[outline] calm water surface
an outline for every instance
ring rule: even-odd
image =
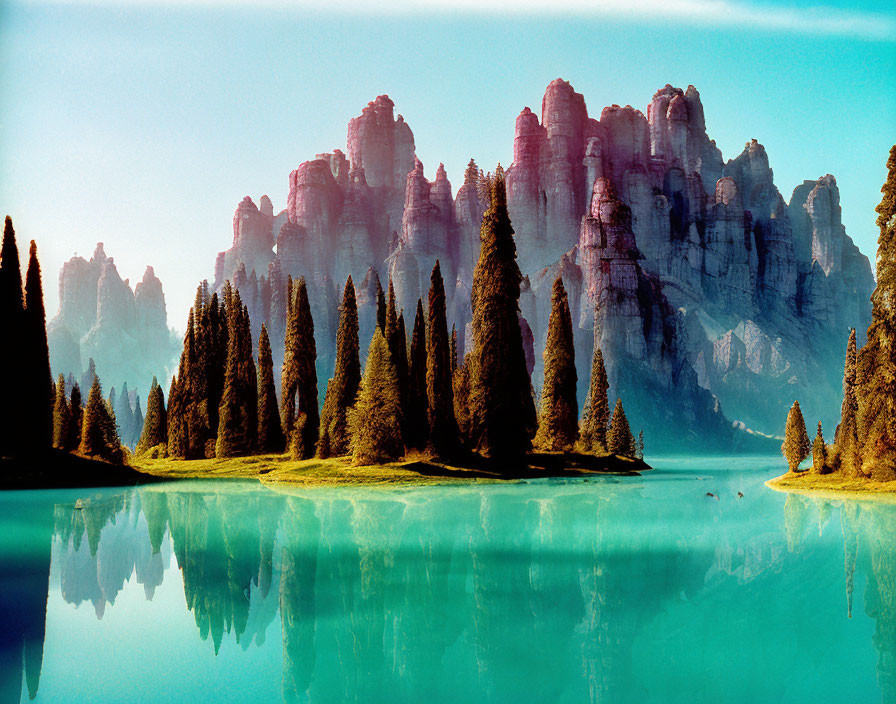
[[[751,702],[896,702],[896,505],[811,499],[769,491],[762,483],[783,470],[779,459],[679,459],[654,460],[657,470],[641,477],[402,489],[317,489],[273,491],[254,482],[174,483],[129,490],[86,490],[0,493],[0,702],[365,702]]]

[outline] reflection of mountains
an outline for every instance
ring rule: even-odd
[[[787,617],[778,605],[758,603],[776,588],[810,582],[813,563],[803,552],[825,549],[812,535],[841,510],[848,586],[866,574],[865,611],[875,622],[879,680],[885,700],[893,696],[896,631],[896,508],[848,502],[845,507],[793,497],[786,502],[784,532],[750,534],[756,515],[775,508],[774,496],[767,492],[729,503],[710,500],[663,516],[663,503],[637,485],[605,482],[529,487],[484,487],[398,491],[305,491],[290,495],[197,484],[147,488],[55,508],[53,558],[63,597],[72,603],[91,601],[99,616],[133,575],[151,599],[174,553],[182,575],[186,600],[203,639],[211,637],[216,653],[227,632],[244,648],[264,643],[265,631],[281,611],[284,700],[411,701],[644,701],[657,681],[682,678],[680,700],[686,700],[694,653],[674,651],[678,629],[687,618],[711,618],[735,598],[743,615],[725,614],[725,632],[717,638],[748,637]],[[6,641],[3,655],[21,658],[24,646],[28,691],[37,690],[46,598],[35,599],[33,584],[23,601],[22,626]],[[746,690],[755,692],[757,668],[768,668],[769,683],[780,682],[790,660],[781,657],[782,644],[773,643],[742,667]],[[50,521],[47,517],[47,563],[29,571],[35,584],[49,574]],[[738,678],[738,666],[731,665],[706,679]],[[711,641],[704,644],[709,658],[726,647]],[[737,687],[736,681],[709,682],[708,687]],[[643,671],[642,660],[660,664],[653,673]],[[693,630],[715,638],[711,625]],[[705,510],[719,514],[707,522]]]

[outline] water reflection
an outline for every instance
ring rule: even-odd
[[[657,697],[658,681],[683,678],[661,701],[704,700],[742,675],[752,688],[760,667],[775,688],[792,665],[771,642],[738,665],[698,659],[681,642],[708,649],[733,633],[763,634],[763,626],[753,624],[763,610],[780,620],[788,617],[763,602],[771,593],[801,588],[834,530],[843,547],[843,610],[852,614],[854,586],[864,585],[864,614],[873,621],[879,688],[883,702],[896,699],[896,506],[786,496],[782,520],[757,521],[754,516],[781,512],[779,497],[761,492],[744,500],[703,500],[672,508],[638,485],[578,482],[528,487],[457,488],[453,490],[272,492],[251,484],[221,485],[190,483],[95,495],[22,513],[36,547],[14,557],[3,552],[1,701],[17,701],[19,691],[33,698],[39,686],[51,561],[63,601],[77,605],[88,601],[100,620],[130,579],[142,585],[146,600],[179,570],[186,604],[199,636],[216,655],[227,637],[244,649],[272,647],[265,635],[271,630],[282,639],[282,696],[284,701],[465,701],[638,702]],[[694,681],[685,679],[695,662],[704,664],[706,679],[729,679],[693,693]],[[708,619],[704,635],[681,631],[684,613]],[[711,608],[717,600],[747,611],[734,615]],[[711,618],[731,620],[713,629]]]

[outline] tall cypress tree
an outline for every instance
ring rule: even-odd
[[[142,428],[142,433],[136,448],[137,454],[144,453],[151,449],[167,442],[167,414],[163,391],[157,380],[153,377],[151,388],[147,397],[147,409]]]
[[[634,457],[636,449],[635,440],[630,428],[630,426],[624,411],[621,399],[617,399],[607,436],[608,450],[614,454],[626,457]]]
[[[785,438],[780,450],[787,461],[791,472],[797,471],[799,464],[810,455],[810,444],[799,402],[795,401],[788,413],[785,430]]]
[[[350,453],[349,411],[355,403],[361,378],[361,372],[359,354],[359,324],[357,302],[352,278],[350,275],[346,282],[340,312],[340,319],[337,333],[334,377],[328,383],[321,426],[320,444],[318,449],[320,457],[339,456]]]
[[[258,450],[263,453],[279,453],[285,450],[285,440],[282,429],[276,395],[273,368],[272,352],[269,338],[265,324],[262,324],[259,338],[258,367]]]
[[[69,438],[65,449],[70,452],[75,452],[80,444],[81,440],[83,417],[82,395],[79,386],[77,382],[73,382],[70,397],[69,407],[71,415],[70,432]]]
[[[14,456],[28,449],[23,443],[27,436],[24,413],[13,411],[13,403],[18,407],[26,390],[23,384],[22,364],[25,353],[24,316],[24,305],[19,257],[12,220],[7,215],[0,255],[0,321],[2,321],[4,341],[0,346],[0,398],[4,399],[8,410],[0,427],[0,456]]]
[[[826,447],[822,432],[822,425],[819,421],[817,428],[817,433],[812,445],[812,458],[813,462],[812,471],[817,474],[824,473],[826,462]]]
[[[426,446],[428,434],[427,361],[425,322],[422,300],[418,299],[411,343],[409,365],[407,399],[405,407],[406,444],[410,447],[417,449],[422,449]]]
[[[397,377],[383,332],[378,327],[374,333],[368,352],[364,376],[361,383],[357,401],[350,415],[352,455],[352,462],[355,466],[389,462],[400,457],[403,451],[401,431],[402,417]]]
[[[173,375],[171,380],[168,397],[167,416],[168,445],[167,452],[170,457],[185,457],[184,429],[183,418],[180,407],[180,388],[177,375]]]
[[[471,440],[471,423],[470,400],[472,377],[471,367],[472,359],[472,353],[468,353],[464,359],[464,363],[457,367],[453,374],[452,385],[453,389],[455,418],[458,428],[460,442],[465,447],[469,447]]]
[[[241,312],[234,309],[231,313],[231,330],[229,338],[227,366],[226,366],[224,390],[219,410],[219,423],[215,447],[215,456],[221,458],[240,456],[248,454],[250,447],[248,432],[249,421],[246,410],[246,399],[241,394],[242,377],[241,370],[241,336],[240,332]],[[233,292],[234,299],[238,297],[238,292]]]
[[[584,414],[580,431],[580,441],[582,450],[586,452],[607,452],[607,430],[609,425],[610,415],[607,393],[609,386],[601,349],[595,345],[592,365],[590,385],[585,404]]]
[[[72,436],[71,431],[72,418],[71,409],[66,394],[66,388],[64,375],[60,374],[57,380],[54,407],[54,421],[53,446],[58,449],[66,451],[69,449],[69,443]]]
[[[378,275],[376,281],[376,300],[377,310],[376,315],[377,323],[377,327],[385,334],[387,310],[386,301],[384,293]]]
[[[471,372],[471,431],[474,447],[487,456],[509,459],[518,458],[530,449],[532,436],[536,427],[535,413],[518,316],[521,276],[516,260],[514,233],[507,210],[506,186],[500,164],[490,188],[490,206],[483,216],[480,237],[481,243],[479,259],[474,272],[471,299],[473,313],[472,328],[474,344]]]
[[[281,386],[281,414],[283,426],[292,455],[297,459],[306,459],[314,456],[315,446],[319,436],[319,421],[316,364],[316,346],[314,336],[314,325],[307,293],[306,283],[303,276],[294,287],[293,299],[288,309],[289,315],[287,327]]]
[[[25,386],[22,402],[24,412],[27,447],[33,452],[50,449],[53,443],[53,408],[52,379],[50,367],[40,266],[37,255],[36,243],[33,239],[30,244],[29,262],[25,287],[25,344],[27,348],[22,372]]]
[[[576,394],[577,378],[572,323],[567,296],[561,277],[559,275],[552,286],[552,309],[550,314],[547,340],[543,355],[544,365],[544,381],[539,429],[535,442],[544,449],[551,451],[571,451],[578,437],[578,408]]]
[[[850,476],[861,474],[861,458],[859,446],[858,425],[857,368],[857,354],[856,331],[852,329],[849,337],[844,368],[843,388],[844,396],[841,408],[841,421],[836,433],[837,454],[839,458],[841,471]]]
[[[860,361],[860,421],[859,436],[863,440],[864,456],[873,479],[896,480],[896,144],[890,151],[887,163],[888,175],[881,189],[883,199],[876,208],[879,231],[876,271],[877,284],[872,296],[872,322],[868,329],[868,340],[862,351]]]
[[[393,282],[390,277],[388,289],[388,298],[384,333],[396,372],[398,380],[400,397],[404,408],[406,403],[408,382],[407,378],[408,372],[407,343],[403,319],[397,309]]]
[[[431,273],[431,285],[429,291],[428,337],[426,382],[428,409],[428,445],[435,454],[441,456],[449,456],[458,450],[458,430],[454,415],[453,389],[450,356],[450,345],[447,326],[445,290],[438,259]]]

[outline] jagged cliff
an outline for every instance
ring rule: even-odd
[[[179,345],[168,326],[163,288],[152,267],[147,267],[142,279],[133,290],[128,280],[122,280],[112,258],[106,255],[102,243],[98,243],[93,255],[89,261],[77,255],[64,264],[59,275],[59,310],[48,326],[48,338],[53,375],[72,375],[79,380],[92,357],[105,390],[127,384],[145,394],[154,375],[163,380],[175,363]]]
[[[575,322],[580,395],[586,392],[594,341],[603,348],[613,395],[622,395],[636,427],[643,427],[654,448],[681,446],[682,439],[702,447],[729,448],[743,436],[731,427],[734,420],[765,433],[776,433],[793,398],[799,396],[810,414],[833,426],[845,340],[849,327],[867,328],[873,282],[870,265],[843,230],[836,180],[830,175],[797,186],[788,204],[775,186],[765,149],[753,139],[739,156],[726,162],[707,134],[699,92],[666,86],[654,94],[645,114],[629,106],[604,107],[599,120],[588,116],[585,99],[559,78],[547,86],[540,117],[526,107],[516,120],[513,163],[506,171],[509,205],[523,275],[521,311],[533,341],[535,387],[539,386],[552,282],[562,272]],[[306,276],[314,310],[321,380],[331,376],[338,296],[349,273],[357,285],[363,349],[374,326],[376,281],[393,277],[398,304],[409,315],[427,289],[430,269],[438,258],[446,283],[450,323],[455,324],[464,350],[472,275],[478,254],[478,231],[484,205],[482,172],[472,159],[455,196],[442,164],[430,182],[415,154],[413,134],[388,97],[381,95],[348,124],[347,150],[317,155],[290,174],[287,207],[276,216],[266,195],[257,207],[248,197],[239,204],[234,219],[233,247],[217,257],[215,287],[234,279],[255,320],[268,322],[275,351],[282,343],[286,276]]]

